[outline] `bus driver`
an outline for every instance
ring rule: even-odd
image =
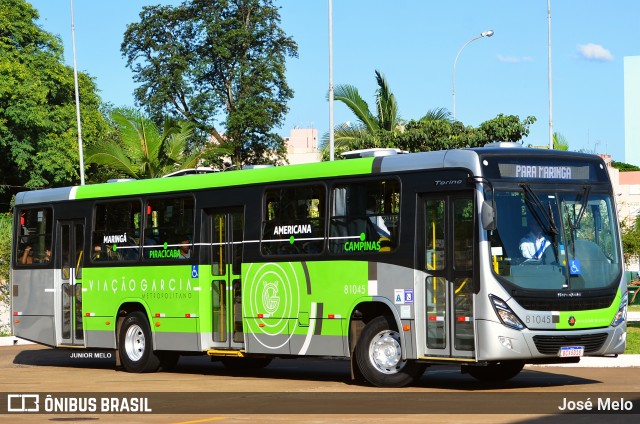
[[[534,219],[530,219],[529,224],[530,232],[525,235],[520,241],[520,250],[524,258],[537,260],[541,258],[546,248],[550,246],[550,242],[545,238],[538,222]]]

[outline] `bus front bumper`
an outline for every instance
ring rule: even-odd
[[[559,362],[565,361],[566,357],[561,356],[561,348],[583,346],[583,356],[599,356],[623,354],[626,343],[626,323],[613,327],[569,331],[557,330],[518,330],[507,327],[498,322],[483,320],[477,320],[477,327],[478,334],[477,359],[481,361],[522,360],[526,362],[529,360],[558,358]]]

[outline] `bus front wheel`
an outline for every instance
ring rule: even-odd
[[[424,373],[426,365],[409,360],[403,360],[400,334],[395,330],[395,324],[387,316],[379,316],[368,323],[363,330],[355,350],[355,357],[358,367],[365,379],[375,386],[384,387],[403,387],[412,383]]]
[[[126,371],[135,373],[154,372],[158,370],[161,364],[160,360],[156,354],[152,350],[153,345],[152,341],[151,332],[147,318],[142,312],[137,311],[128,314],[122,324],[119,335],[118,346],[121,361]]]

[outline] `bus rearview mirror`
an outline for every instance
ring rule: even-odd
[[[496,221],[496,217],[495,210],[491,203],[492,202],[484,201],[482,205],[481,212],[481,218],[483,227],[485,230],[492,231],[497,228]]]

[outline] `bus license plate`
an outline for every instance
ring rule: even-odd
[[[584,346],[570,346],[566,347],[561,347],[560,353],[560,357],[579,357],[583,356],[584,352]]]

